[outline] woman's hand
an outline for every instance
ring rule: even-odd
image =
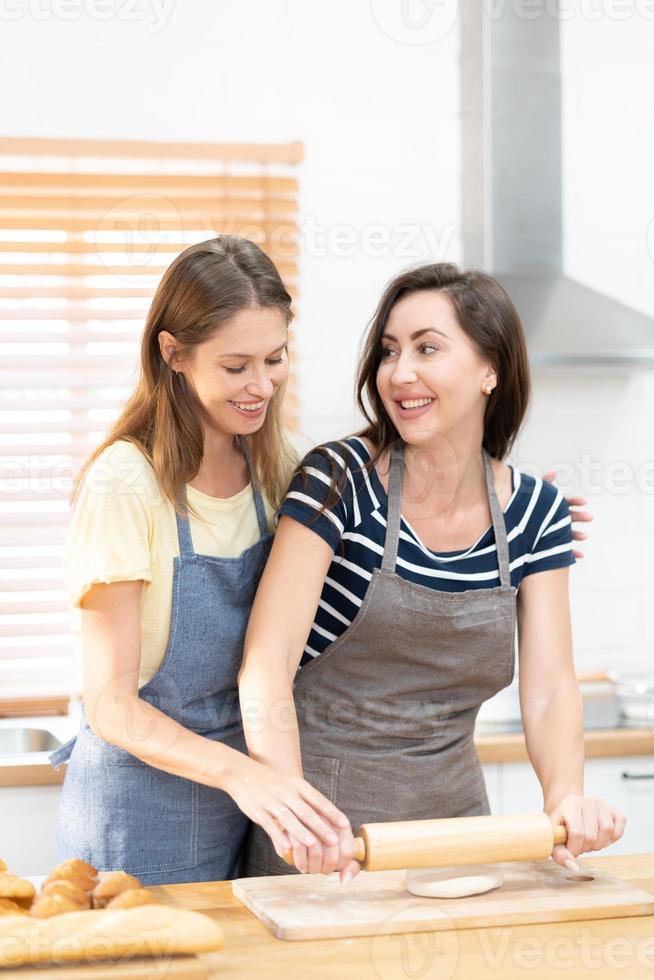
[[[293,861],[295,865],[302,873],[329,874],[338,869],[341,882],[345,884],[361,870],[361,866],[354,858],[354,839],[348,826],[348,830],[339,830],[338,846],[326,846],[318,842],[311,847],[307,847],[293,839]]]
[[[574,873],[580,871],[575,858],[584,852],[600,850],[619,840],[624,833],[626,817],[607,802],[599,798],[570,794],[562,799],[555,808],[547,812],[554,827],[561,825],[567,826],[567,843],[555,845],[551,855],[555,861]]]
[[[225,788],[242,811],[254,822],[261,826],[270,837],[277,854],[283,859],[284,852],[292,850],[294,861],[299,870],[345,869],[351,862],[354,849],[354,840],[348,819],[325,797],[300,776],[281,771],[244,756],[238,762],[234,773],[225,783]]]
[[[587,540],[587,534],[581,531],[575,529],[575,524],[593,522],[593,516],[589,512],[578,509],[587,506],[587,501],[584,497],[578,496],[568,496],[566,500],[570,509],[573,529],[572,534],[573,540],[582,541]],[[556,476],[556,470],[550,470],[542,477],[546,482],[554,483]],[[578,560],[584,558],[584,553],[578,550],[573,550],[574,557]]]

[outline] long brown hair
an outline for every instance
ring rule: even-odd
[[[483,446],[491,457],[502,461],[515,441],[528,407],[531,385],[528,358],[524,333],[519,316],[508,294],[493,277],[478,271],[461,272],[453,263],[433,263],[402,272],[387,285],[368,328],[357,370],[356,391],[357,403],[368,424],[355,435],[373,442],[373,455],[364,467],[370,472],[383,454],[400,436],[378,393],[376,378],[381,359],[381,338],[393,307],[402,297],[424,290],[437,290],[446,294],[453,305],[459,324],[481,354],[492,362],[498,377],[497,387],[487,398],[484,421]],[[332,457],[321,446],[313,450],[324,457],[330,468],[330,488],[322,510],[328,510],[337,502],[347,483],[347,472],[340,473]]]
[[[380,300],[366,336],[357,371],[357,404],[369,424],[356,435],[371,440],[376,450],[372,466],[399,435],[383,404],[377,388],[376,378],[381,359],[381,340],[391,311],[398,301],[409,294],[425,290],[437,290],[447,295],[452,303],[459,324],[481,355],[491,361],[497,374],[497,386],[487,398],[484,421],[483,447],[492,458],[503,460],[513,444],[523,421],[529,402],[531,383],[525,337],[519,316],[509,296],[500,284],[489,275],[478,271],[461,272],[454,264],[434,263],[403,272],[389,283]]]
[[[141,449],[153,467],[164,495],[179,509],[181,487],[197,474],[203,455],[203,434],[196,400],[183,375],[173,370],[173,364],[189,356],[197,345],[208,339],[221,324],[241,310],[254,306],[281,309],[289,324],[292,318],[291,299],[272,260],[253,241],[233,235],[222,235],[185,249],[166,270],[155,293],[145,324],[141,345],[140,377],[136,388],[107,436],[85,463],[77,477],[71,499],[73,504],[89,468],[104,450],[118,440],[132,441]],[[258,431],[247,437],[254,469],[261,486],[272,506],[276,508],[281,502],[296,455],[285,435],[281,422],[281,407],[285,386],[280,386],[271,399],[264,423]],[[178,349],[167,364],[161,353],[157,336],[163,330],[170,332],[178,342]]]

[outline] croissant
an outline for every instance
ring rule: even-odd
[[[76,884],[85,891],[92,891],[98,881],[97,870],[90,864],[80,859],[75,858],[66,860],[60,863],[48,876],[47,883],[56,880],[70,880]]]
[[[4,860],[0,859],[0,872],[3,872],[8,870],[8,866],[6,862]]]
[[[30,906],[35,894],[35,889],[31,882],[5,871],[0,873],[0,898],[8,898],[25,907]]]
[[[128,889],[137,889],[141,887],[141,883],[139,879],[122,871],[114,871],[104,874],[99,882],[95,887],[93,891],[93,903],[95,908],[100,908],[104,907],[116,896]]]
[[[60,894],[49,894],[39,896],[31,907],[30,911],[32,915],[38,918],[47,918],[64,913],[71,912],[79,912],[80,908],[78,904],[68,896]]]
[[[22,914],[27,915],[29,914],[27,910],[19,905],[14,900],[7,898],[0,898],[0,916],[5,915],[11,915]]]
[[[54,879],[44,884],[42,891],[42,896],[59,894],[71,899],[79,909],[90,908],[91,902],[89,894],[72,881],[64,879]]]
[[[130,888],[122,892],[112,899],[111,899],[106,907],[108,910],[123,909],[127,909],[142,905],[157,905],[159,904],[149,891],[144,888]]]

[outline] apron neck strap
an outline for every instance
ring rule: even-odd
[[[190,522],[187,509],[187,495],[186,484],[183,484],[180,490],[179,499],[179,505],[184,513],[175,512],[177,528],[180,556],[187,556],[195,554],[190,527]]]
[[[268,534],[268,530],[267,521],[264,503],[254,470],[249,445],[245,438],[239,436],[239,444],[245,456],[247,463],[259,527],[260,533],[262,537]]]
[[[180,555],[190,556],[195,554],[187,508],[187,497],[186,484],[183,484],[179,495],[180,504],[184,513],[182,514],[176,511],[176,518]],[[268,531],[265,507],[261,493],[256,480],[249,447],[245,439],[239,438],[239,445],[246,459],[255,506],[260,533],[262,537],[267,535]]]
[[[404,465],[403,456],[403,443],[398,439],[392,446],[389,480],[386,535],[382,565],[382,570],[394,573],[397,559],[401,518],[401,509]],[[485,450],[482,450],[486,484],[497,551],[501,587],[511,587],[508,539],[504,517],[495,489],[490,458]]]
[[[397,558],[401,517],[401,509],[404,467],[403,462],[403,443],[399,439],[392,444],[388,492],[386,537],[382,562],[382,570],[394,573]]]
[[[501,587],[511,587],[510,574],[509,546],[504,517],[495,488],[490,458],[486,451],[482,450],[484,462],[486,484],[497,551]]]

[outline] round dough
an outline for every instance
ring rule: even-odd
[[[503,871],[497,866],[484,864],[453,867],[443,867],[406,870],[405,884],[408,891],[415,895],[422,897],[447,898],[459,898],[483,893],[502,886],[504,878]]]

